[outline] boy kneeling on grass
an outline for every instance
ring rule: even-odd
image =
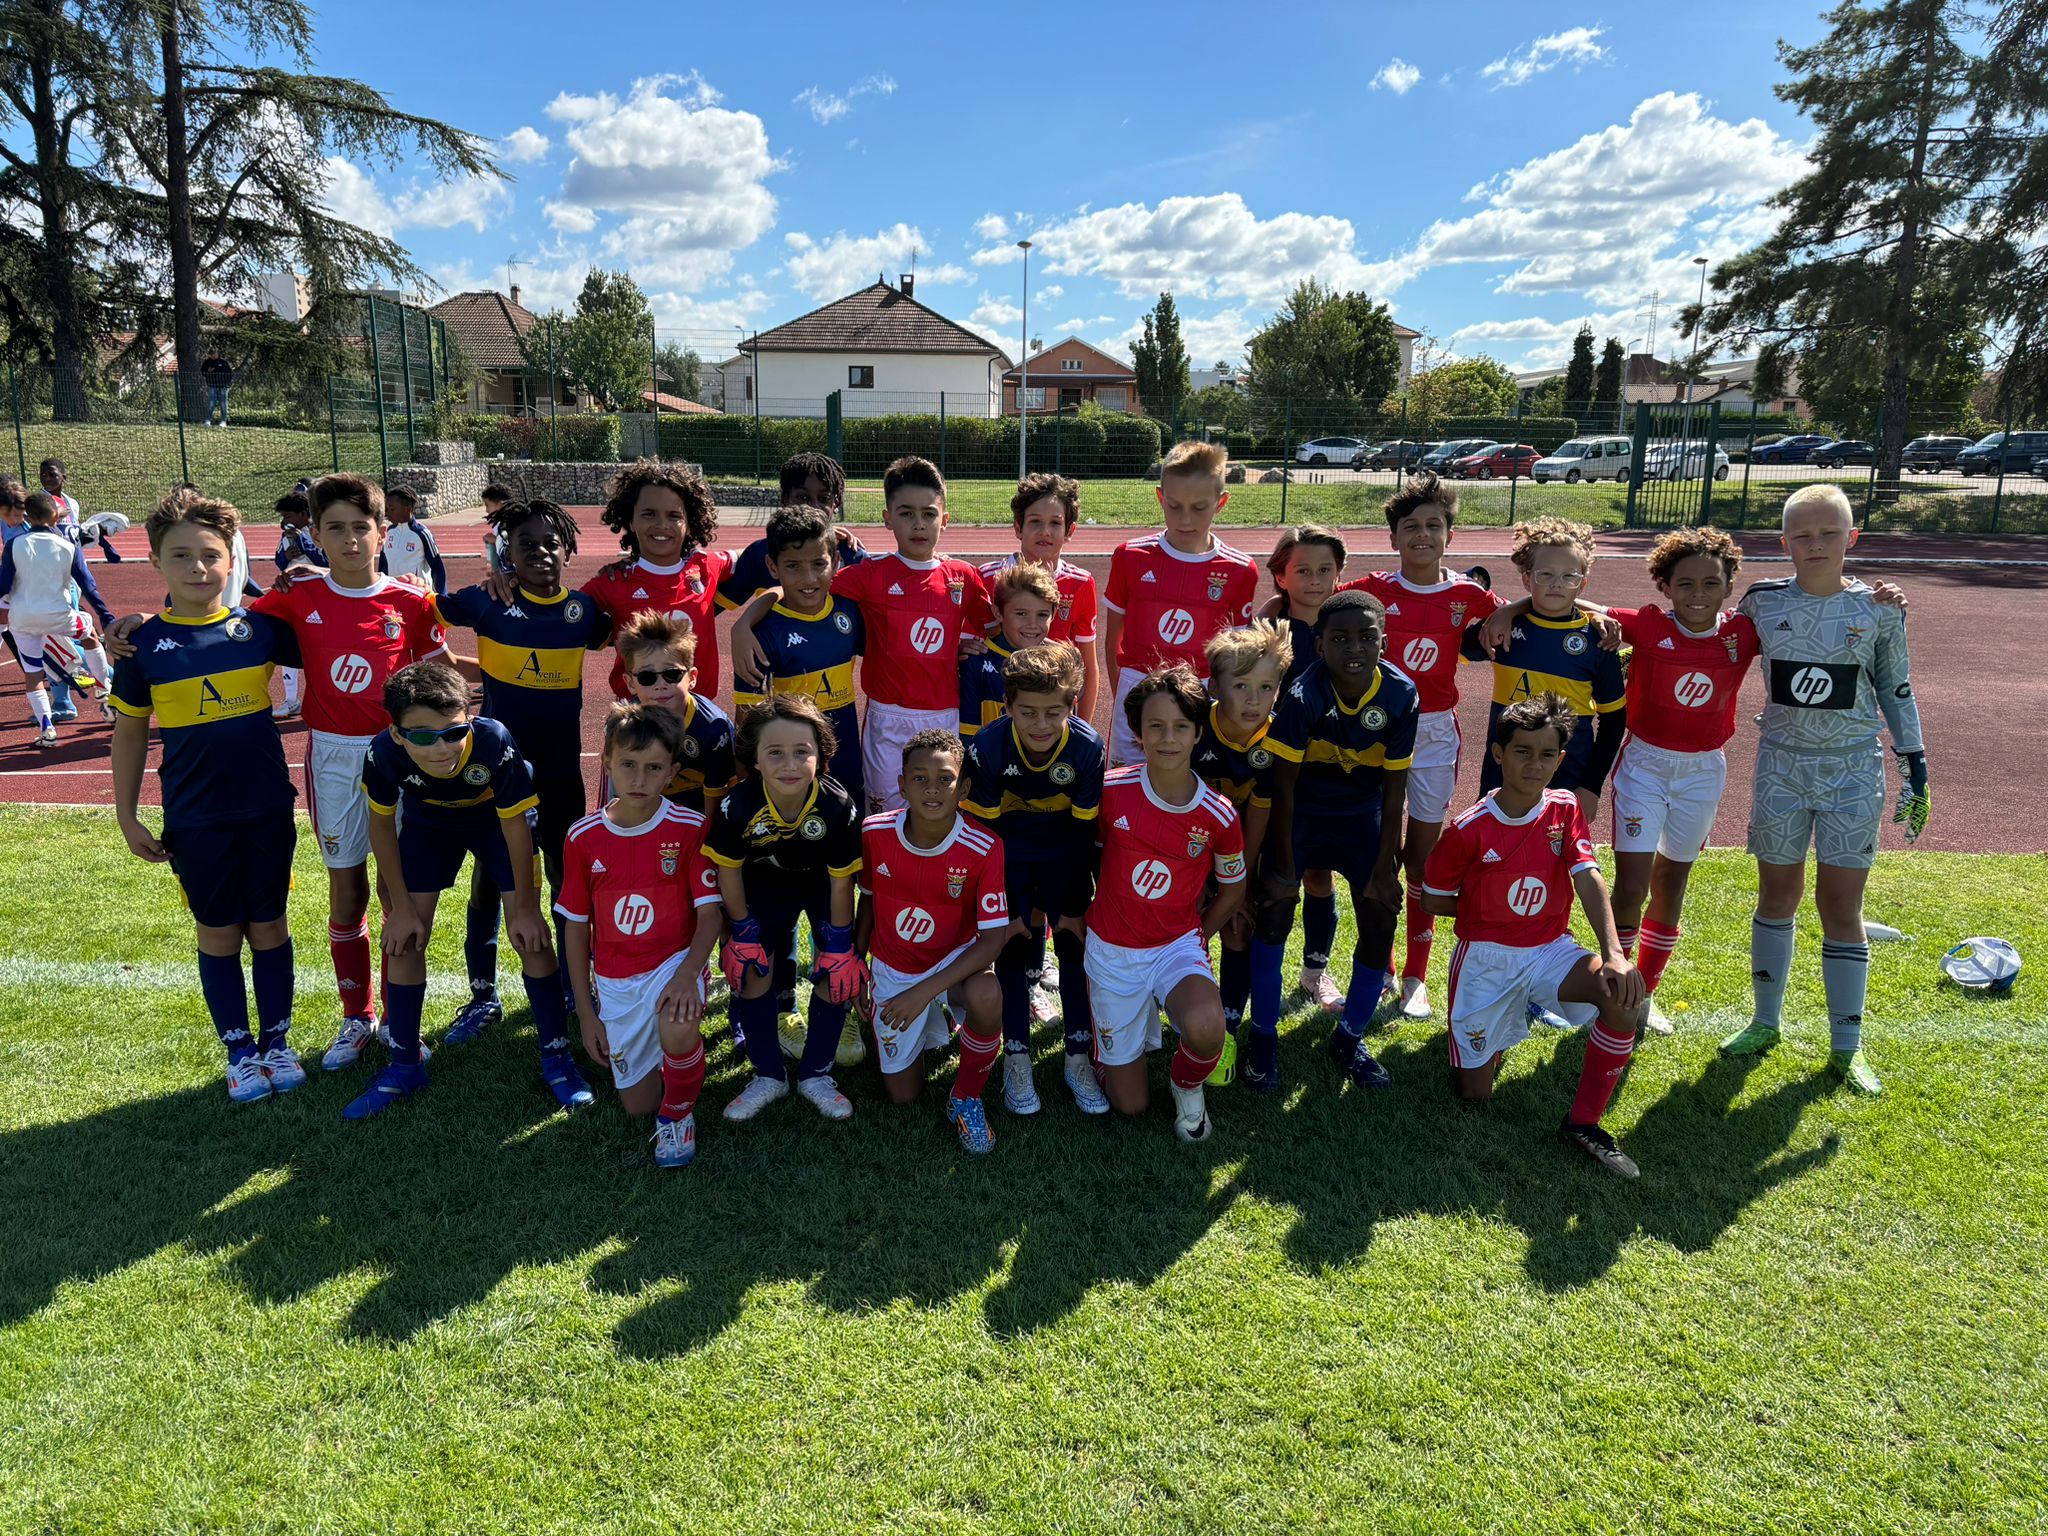
[[[1449,971],[1448,1044],[1458,1095],[1469,1102],[1490,1100],[1504,1052],[1528,1036],[1532,1007],[1558,1014],[1574,1025],[1591,1023],[1576,1096],[1561,1128],[1562,1138],[1618,1177],[1635,1178],[1640,1170],[1600,1124],[1632,1055],[1646,1009],[1642,978],[1623,954],[1586,820],[1573,791],[1549,787],[1573,738],[1578,716],[1563,696],[1547,692],[1499,707],[1491,726],[1489,753],[1500,783],[1449,825],[1429,856],[1421,892],[1426,911],[1455,918],[1457,939]],[[1574,890],[1601,947],[1598,959],[1576,943],[1568,931]]]

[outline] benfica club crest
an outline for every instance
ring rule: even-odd
[[[1739,637],[1732,633],[1722,636],[1724,646],[1729,662],[1733,665],[1739,658]]]
[[[397,614],[385,613],[381,620],[382,633],[388,641],[397,641],[402,633],[402,620]]]
[[[705,590],[705,581],[701,571],[692,568],[687,577],[687,583],[693,595],[701,596]]]
[[[1553,825],[1549,830],[1549,843],[1553,856],[1561,855],[1564,838],[1564,830],[1561,826]]]
[[[1206,828],[1194,827],[1188,830],[1187,856],[1191,858],[1199,858],[1207,848],[1210,834]]]
[[[1456,629],[1462,631],[1465,627],[1468,604],[1464,601],[1454,601],[1449,606],[1449,611],[1451,626]]]
[[[1057,614],[1059,618],[1065,620],[1071,617],[1072,600],[1071,596],[1062,596],[1058,601]]]
[[[660,858],[661,870],[664,877],[673,877],[677,871],[679,856],[679,844],[663,844],[660,849]]]
[[[959,868],[948,868],[947,875],[947,891],[949,899],[958,899],[963,892],[966,870]]]
[[[964,596],[964,578],[955,578],[948,581],[947,586],[950,599],[957,606],[962,605]]]
[[[1209,600],[1214,602],[1222,600],[1226,578],[1225,574],[1220,572],[1212,572],[1208,578],[1207,590]]]

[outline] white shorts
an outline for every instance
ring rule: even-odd
[[[1109,766],[1135,765],[1143,762],[1141,743],[1127,721],[1125,701],[1132,689],[1146,674],[1136,669],[1119,668],[1110,721]]]
[[[902,1030],[894,1029],[883,1021],[882,1004],[923,982],[932,975],[954,964],[968,946],[960,945],[923,973],[905,973],[877,959],[870,962],[874,1008],[873,1024],[880,1066],[884,1073],[898,1073],[915,1065],[924,1049],[943,1049],[951,1038],[952,1026],[945,1006],[952,994],[934,1000],[921,1017]]]
[[[7,626],[15,637],[24,676],[42,671],[45,643],[50,637],[79,642],[95,632],[90,621],[82,612],[71,611],[61,614],[9,614]]]
[[[909,741],[922,731],[936,729],[959,733],[958,710],[912,710],[870,699],[862,729],[862,760],[869,814],[904,807],[904,800],[898,784],[903,769],[902,752]]]
[[[1159,1011],[1174,988],[1189,977],[1213,978],[1206,946],[1199,933],[1188,933],[1159,948],[1131,948],[1111,943],[1090,931],[1085,941],[1084,962],[1093,1013],[1096,1057],[1104,1066],[1120,1066],[1139,1060],[1146,1051],[1162,1045]]]
[[[1448,1036],[1452,1067],[1464,1069],[1483,1067],[1493,1056],[1522,1041],[1529,1033],[1528,1004],[1534,1003],[1581,1026],[1598,1018],[1598,1008],[1591,1004],[1562,1002],[1556,992],[1573,969],[1589,953],[1567,934],[1535,948],[1520,948],[1487,941],[1459,941],[1454,950],[1449,971]]]
[[[1671,862],[1690,863],[1697,859],[1711,830],[1726,785],[1727,767],[1724,751],[1680,752],[1657,747],[1632,736],[1625,737],[1612,779],[1614,846],[1618,853],[1658,853]]]
[[[1455,791],[1462,741],[1456,710],[1426,712],[1419,716],[1414,750],[1406,785],[1407,817],[1422,824],[1441,824],[1445,819]]]
[[[309,734],[306,764],[307,801],[310,818],[324,865],[332,870],[364,866],[369,856],[369,813],[367,796],[362,786],[364,759],[374,736],[346,736],[312,730]]]
[[[615,1087],[626,1090],[660,1067],[662,1054],[657,1014],[658,1001],[686,956],[680,952],[652,970],[627,978],[594,977],[593,993],[611,1052],[610,1066]],[[702,975],[698,979],[699,998],[703,997]]]

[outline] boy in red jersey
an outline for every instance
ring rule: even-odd
[[[1103,650],[1106,663],[1116,667],[1116,693],[1111,715],[1110,762],[1127,765],[1141,760],[1140,746],[1123,703],[1136,684],[1151,671],[1181,663],[1198,673],[1204,668],[1206,643],[1217,631],[1243,624],[1251,614],[1257,588],[1257,568],[1250,557],[1222,543],[1212,533],[1213,520],[1229,499],[1223,488],[1227,454],[1221,445],[1182,441],[1165,454],[1157,495],[1166,531],[1123,543],[1113,553],[1104,604]]]
[[[903,802],[896,786],[904,745],[924,730],[953,730],[959,722],[958,652],[963,638],[979,640],[993,619],[986,585],[975,565],[938,555],[937,542],[946,522],[945,479],[929,461],[912,456],[892,462],[884,476],[885,517],[897,550],[840,569],[832,580],[833,598],[858,603],[867,639],[860,680],[869,700],[862,736],[865,789],[870,811],[899,808]],[[765,660],[751,630],[779,597],[780,588],[767,589],[735,622],[733,636],[735,667],[749,677],[763,670]]]
[[[1211,702],[1192,668],[1178,663],[1139,680],[1123,698],[1127,726],[1145,754],[1144,765],[1112,770],[1106,777],[1097,825],[1102,854],[1095,899],[1089,910],[1084,965],[1090,986],[1098,1062],[1108,1098],[1121,1114],[1136,1116],[1148,1107],[1145,1051],[1156,1041],[1157,1010],[1163,1005],[1180,1038],[1170,1069],[1177,1137],[1184,1142],[1204,1141],[1212,1131],[1202,1087],[1220,1060],[1226,1036],[1222,1001],[1209,965],[1207,944],[1244,902],[1246,874],[1242,829],[1228,799],[1203,783],[1194,770],[1194,754]]]
[[[985,563],[979,568],[992,589],[1001,572],[1020,563],[1041,566],[1053,574],[1059,598],[1047,638],[1074,644],[1083,660],[1083,685],[1076,713],[1079,719],[1092,721],[1100,687],[1101,665],[1097,649],[1099,597],[1093,573],[1062,558],[1062,551],[1079,518],[1079,486],[1076,480],[1052,473],[1038,472],[1023,477],[1011,502],[1014,528],[1020,545],[1018,553]]]
[[[667,801],[663,793],[681,758],[682,722],[659,705],[615,705],[606,723],[603,759],[616,796],[602,810],[575,823],[564,844],[564,885],[555,909],[567,923],[565,961],[590,1057],[609,1065],[624,1111],[635,1116],[656,1113],[655,1160],[658,1167],[683,1167],[695,1154],[694,1108],[706,1074],[701,1032],[704,966],[724,928],[717,877],[703,853],[704,817]]]
[[[1545,693],[1504,706],[1491,729],[1490,753],[1503,782],[1448,826],[1428,860],[1422,898],[1432,913],[1456,918],[1457,942],[1450,968],[1447,1041],[1461,1099],[1490,1100],[1503,1054],[1528,1035],[1531,1004],[1591,1026],[1575,1099],[1561,1129],[1562,1137],[1618,1177],[1635,1178],[1639,1170],[1600,1125],[1635,1046],[1644,997],[1641,978],[1622,953],[1586,820],[1573,793],[1548,787],[1575,729],[1575,714],[1563,696]],[[1574,941],[1568,931],[1574,889],[1601,950],[1597,959]]]
[[[728,576],[733,558],[726,551],[710,547],[717,530],[717,514],[711,493],[700,475],[685,465],[644,458],[623,468],[610,483],[602,521],[617,533],[628,558],[605,567],[582,588],[611,619],[614,634],[623,633],[631,619],[641,612],[658,611],[689,624],[696,637],[696,665],[714,697],[720,689],[720,651],[715,621],[720,583]],[[609,677],[614,696],[629,698],[623,661],[616,656]],[[503,600],[517,600],[509,591]]]
[[[856,947],[870,954],[877,1054],[888,1098],[897,1105],[913,1102],[923,1087],[925,1048],[943,1049],[949,1032],[949,1002],[961,1008],[960,1063],[944,1110],[965,1151],[980,1155],[994,1144],[981,1096],[1002,1048],[1001,993],[991,966],[1014,930],[1007,904],[1002,842],[992,831],[961,816],[966,748],[950,731],[923,731],[904,747],[899,782],[904,808],[866,818],[862,828],[861,906],[856,922]]]

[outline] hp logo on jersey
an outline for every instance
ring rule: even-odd
[[[1819,667],[1803,667],[1794,673],[1789,684],[1789,691],[1794,701],[1801,704],[1810,705],[1825,701],[1833,692],[1833,681],[1827,671]]]
[[[623,936],[633,937],[646,933],[653,925],[655,913],[653,903],[646,897],[635,893],[621,897],[614,907],[613,914],[614,925]]]
[[[330,682],[344,694],[356,694],[365,691],[370,685],[374,675],[373,669],[367,660],[356,654],[344,654],[334,660],[330,668]]]
[[[1427,637],[1412,639],[1402,650],[1403,667],[1411,672],[1428,672],[1437,664],[1440,654],[1440,647],[1436,641]]]
[[[1191,640],[1195,632],[1195,621],[1191,613],[1182,608],[1172,608],[1162,613],[1158,625],[1158,633],[1161,640],[1170,645],[1182,645]]]
[[[921,907],[911,906],[902,910],[897,916],[894,926],[897,936],[907,943],[920,944],[928,941],[936,934],[936,923],[931,914]]]
[[[1149,901],[1156,901],[1167,895],[1173,885],[1171,871],[1163,862],[1148,858],[1135,866],[1130,877],[1131,887],[1138,896]]]
[[[924,655],[936,654],[944,646],[946,639],[946,628],[937,618],[925,617],[916,621],[909,633],[910,644],[915,651]]]
[[[1686,673],[1679,677],[1674,684],[1673,697],[1679,705],[1690,708],[1704,707],[1713,700],[1715,689],[1710,674],[1695,671]]]
[[[1542,879],[1532,876],[1525,876],[1513,881],[1506,893],[1506,901],[1510,910],[1519,916],[1528,917],[1542,912],[1547,900],[1547,885]]]

